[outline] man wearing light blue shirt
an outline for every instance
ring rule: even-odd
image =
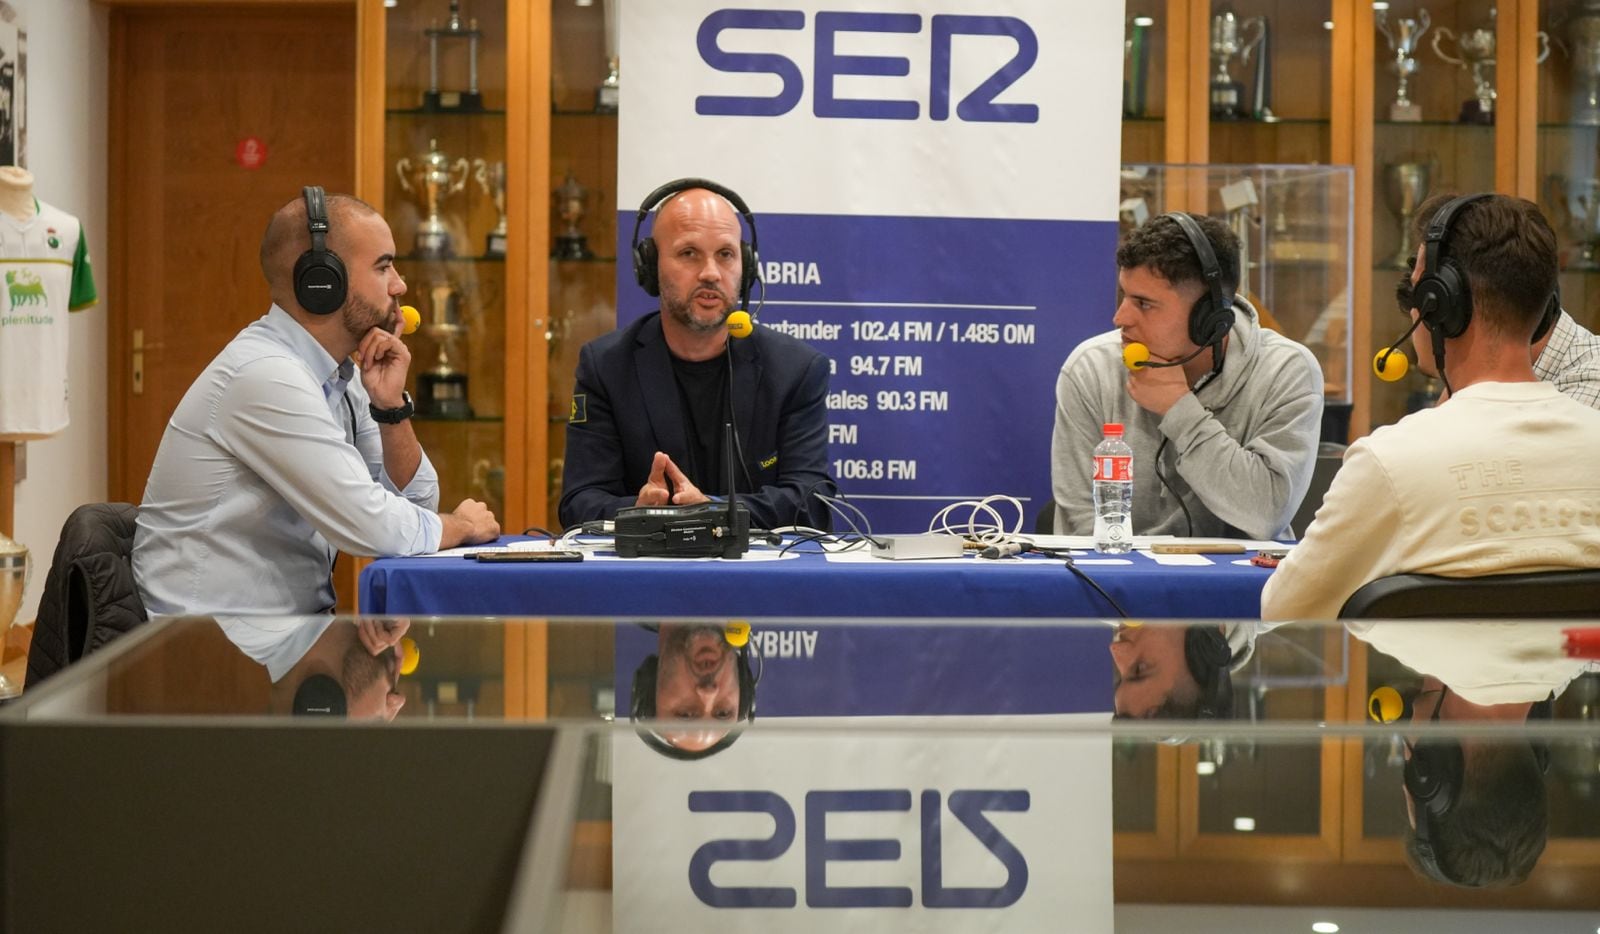
[[[498,523],[483,503],[468,499],[449,513],[437,513],[439,483],[410,426],[411,402],[404,388],[411,355],[400,338],[399,298],[407,287],[394,266],[394,236],[379,213],[356,198],[311,189],[273,215],[259,254],[274,305],[230,342],[190,387],[168,423],[147,482],[131,556],[139,593],[151,615],[231,613],[245,615],[322,613],[335,606],[330,570],[337,550],[358,555],[406,555],[492,540],[499,535]]]

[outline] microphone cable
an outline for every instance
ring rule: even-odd
[[[1163,474],[1161,467],[1161,456],[1168,443],[1169,439],[1164,436],[1155,457],[1154,471],[1161,486],[1171,495],[1175,498],[1184,516],[1186,524],[1186,537],[1193,537],[1193,527],[1191,514],[1184,500],[1171,485]]]
[[[1064,567],[1093,589],[1110,604],[1123,619],[1129,618],[1127,611],[1100,585],[1081,569],[1077,567],[1071,555],[1066,557]]]
[[[1025,508],[1019,498],[1005,494],[994,494],[978,500],[962,500],[950,503],[937,512],[929,522],[928,533],[942,533],[962,536],[966,541],[982,546],[997,546],[1017,541],[1022,532],[1026,517]],[[991,505],[997,502],[1007,504],[1016,510],[1017,519],[1014,525],[1008,530],[1000,513]],[[950,513],[963,508],[971,509],[965,523],[950,521]],[[978,521],[980,513],[986,514],[993,523],[982,523]],[[1022,539],[1025,544],[1032,544]]]
[[[860,509],[848,501],[840,490],[840,496],[832,497],[815,492],[811,494],[846,522],[857,536],[879,547],[884,547],[884,543],[873,536],[870,521]],[[866,527],[865,531],[857,524],[850,514],[844,511],[846,507],[854,513]]]

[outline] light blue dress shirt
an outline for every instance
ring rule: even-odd
[[[210,614],[277,615],[323,613],[335,606],[330,573],[336,550],[357,555],[411,555],[437,550],[442,534],[436,473],[425,455],[407,488],[398,490],[384,471],[381,436],[369,413],[369,398],[349,361],[336,362],[289,313],[276,306],[232,340],[188,389],[165,430],[141,503],[131,562],[141,597],[150,615]]]

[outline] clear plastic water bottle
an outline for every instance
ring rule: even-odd
[[[1095,551],[1103,553],[1121,554],[1132,549],[1132,510],[1133,480],[1131,447],[1123,440],[1124,426],[1118,423],[1106,423],[1103,428],[1104,439],[1094,450],[1093,496],[1095,511],[1094,534]]]

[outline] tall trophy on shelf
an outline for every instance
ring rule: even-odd
[[[1581,83],[1582,91],[1573,113],[1573,123],[1587,125],[1600,125],[1600,0],[1582,0],[1568,24],[1568,31],[1574,76]]]
[[[1417,245],[1413,235],[1413,217],[1431,192],[1434,164],[1430,161],[1410,161],[1386,164],[1383,169],[1385,202],[1388,208],[1400,220],[1400,245],[1388,265],[1397,269],[1409,269],[1415,256]]]
[[[478,85],[478,58],[479,44],[483,34],[477,27],[476,20],[463,21],[460,0],[450,0],[448,18],[444,26],[430,26],[425,32],[429,46],[429,84],[423,96],[422,109],[430,111],[476,112],[483,109],[482,95]],[[463,90],[446,90],[441,87],[440,70],[440,47],[443,42],[458,44],[464,41],[467,46],[467,88]]]
[[[418,257],[439,258],[454,255],[453,239],[439,212],[442,199],[464,190],[471,167],[465,158],[456,159],[453,164],[447,155],[439,150],[437,140],[433,139],[427,154],[415,161],[403,156],[395,165],[401,188],[407,193],[419,197],[425,215],[415,234],[415,252]]]
[[[1495,103],[1497,95],[1492,71],[1495,65],[1496,37],[1494,21],[1498,11],[1491,9],[1489,26],[1456,32],[1444,26],[1436,28],[1431,44],[1436,55],[1444,61],[1469,71],[1475,90],[1475,98],[1463,103],[1457,122],[1493,125]],[[1453,43],[1458,53],[1452,56],[1441,47],[1441,40]]]
[[[1422,118],[1420,105],[1410,100],[1408,94],[1409,78],[1418,71],[1419,62],[1416,56],[1421,37],[1427,32],[1431,24],[1430,13],[1424,8],[1419,8],[1417,18],[1396,17],[1391,26],[1387,9],[1374,10],[1374,19],[1378,31],[1386,38],[1393,56],[1388,65],[1388,70],[1395,74],[1398,80],[1396,99],[1391,103],[1389,112],[1390,120],[1396,122],[1419,122]]]
[[[587,247],[587,239],[579,225],[586,212],[588,192],[569,171],[564,181],[553,193],[558,214],[564,225],[555,240],[552,257],[559,260],[591,260],[595,254]]]
[[[429,287],[430,311],[428,323],[424,327],[425,333],[438,343],[438,360],[434,367],[418,375],[418,410],[421,414],[441,418],[468,419],[474,416],[467,397],[468,375],[455,369],[450,358],[456,342],[464,331],[459,310],[460,296],[448,281],[436,281]]]
[[[596,111],[602,113],[614,113],[618,112],[620,95],[619,56],[619,23],[617,5],[622,0],[603,0],[604,31],[608,73],[596,90]]]
[[[1213,118],[1231,120],[1244,118],[1244,85],[1231,77],[1231,62],[1236,55],[1247,65],[1251,51],[1265,36],[1266,20],[1259,16],[1241,20],[1228,8],[1212,16],[1210,32],[1210,52],[1215,71],[1210,83],[1210,113]],[[1246,40],[1244,34],[1254,27],[1254,36]]]
[[[489,162],[478,158],[474,163],[476,181],[495,206],[498,215],[497,224],[486,237],[485,257],[496,258],[505,257],[508,233],[508,221],[506,211],[507,168],[504,161]]]

